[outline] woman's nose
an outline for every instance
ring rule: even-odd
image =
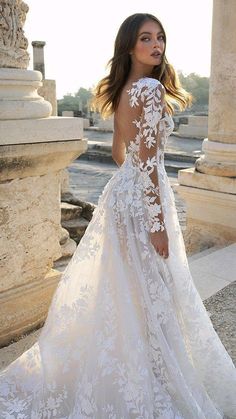
[[[158,39],[154,39],[154,44],[152,45],[156,48],[160,46],[160,41],[159,43]]]

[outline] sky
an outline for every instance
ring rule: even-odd
[[[32,51],[31,41],[46,41],[44,49],[45,67],[45,78],[56,80],[58,100],[68,93],[74,94],[82,87],[87,88],[94,87],[99,80],[106,75],[106,64],[112,56],[114,43],[117,32],[124,19],[134,13],[143,12],[153,14],[159,18],[166,32],[167,38],[166,57],[176,70],[181,70],[186,74],[194,72],[203,76],[210,76],[212,9],[213,0],[150,0],[146,1],[142,0],[95,0],[68,0],[64,1],[52,0],[25,0],[29,7],[24,30],[29,42],[28,52],[32,58]],[[29,69],[34,67],[31,59]]]

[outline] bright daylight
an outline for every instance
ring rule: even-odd
[[[44,0],[0,0],[0,340],[0,419],[236,419],[236,327],[235,308],[236,286],[236,39],[235,34],[236,0],[161,0],[117,2],[91,2]]]

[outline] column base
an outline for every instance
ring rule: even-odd
[[[197,252],[215,245],[225,245],[236,241],[236,179],[232,179],[202,174],[197,172],[192,169],[184,169],[179,171],[179,185],[175,188],[181,197],[185,200],[187,208],[187,217],[186,230],[184,234],[185,243],[187,252],[191,254]]]
[[[17,120],[26,119],[45,118],[49,117],[52,111],[52,107],[51,104],[38,94],[37,90],[42,84],[42,74],[38,71],[10,68],[0,68],[0,120]]]
[[[236,177],[236,144],[219,143],[219,142],[208,140],[207,138],[203,140],[202,149],[204,151],[205,155],[196,160],[195,164],[196,170],[202,173],[223,177]]]
[[[9,290],[0,296],[0,322],[1,326],[0,331],[0,347],[8,345],[11,341],[16,339],[20,336],[35,329],[43,324],[46,318],[51,301],[56,288],[61,277],[61,272],[51,269],[47,275],[44,278],[24,284]]]

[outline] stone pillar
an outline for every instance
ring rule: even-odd
[[[51,115],[53,116],[57,116],[57,105],[56,88],[56,84],[55,80],[50,80],[45,78],[45,74],[44,51],[44,46],[47,44],[43,41],[34,41],[32,42],[33,50],[33,66],[34,70],[39,71],[41,72],[43,80],[42,81],[42,85],[39,89],[38,91],[41,96],[47,101],[50,102],[50,103],[52,107],[52,111]]]
[[[42,76],[40,72],[27,70],[29,58],[27,51],[27,40],[24,36],[23,27],[28,6],[22,0],[0,0],[0,15],[1,19],[0,34],[0,229],[0,346],[7,344],[13,339],[41,324],[45,319],[51,299],[60,277],[60,272],[52,268],[54,263],[63,253],[60,244],[62,233],[61,223],[60,194],[61,171],[88,148],[83,138],[83,124],[79,119],[50,117],[52,106],[38,94],[37,90],[42,84]]]
[[[187,202],[187,220],[186,241],[187,249],[193,252],[212,245],[232,242],[236,240],[236,120],[235,116],[236,106],[236,39],[235,35],[236,5],[236,0],[214,0],[213,7],[212,48],[210,86],[208,132],[208,137],[203,142],[203,150],[205,154],[196,161],[194,168],[179,171],[179,185],[177,190]]]
[[[235,0],[214,0],[213,15],[212,40],[211,73],[209,99],[209,118],[208,139],[204,139],[203,149],[206,155],[196,161],[196,167],[199,172],[226,177],[236,177],[236,119],[235,115],[236,111],[236,36],[235,32],[236,12],[236,4]]]
[[[60,201],[61,195],[61,171],[87,149],[86,142],[83,138],[82,121],[76,118],[51,118],[4,120],[0,121],[0,231],[0,347],[8,343],[14,338],[33,329],[43,322],[47,314],[48,307],[61,275],[57,270],[53,269],[54,261],[62,257],[62,249],[60,243],[62,234]]]
[[[34,70],[40,71],[42,74],[43,79],[45,79],[45,73],[44,54],[44,47],[46,44],[45,42],[41,41],[34,41],[32,42],[33,50],[33,66]]]

